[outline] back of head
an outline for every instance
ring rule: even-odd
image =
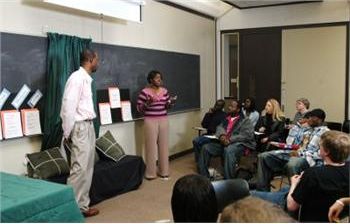
[[[321,135],[320,144],[323,148],[324,151],[328,153],[328,157],[333,161],[331,162],[341,163],[346,162],[344,161],[348,158],[350,151],[350,137],[348,134],[338,131],[327,131]]]
[[[90,61],[91,62],[96,56],[96,52],[94,50],[88,49],[84,49],[81,54],[80,57],[80,65],[82,66],[86,63]]]
[[[171,200],[171,204],[174,222],[216,222],[218,216],[216,199],[214,189],[209,179],[203,176],[199,175],[191,174],[193,175],[187,175],[177,180],[174,186]]]
[[[242,223],[249,222],[260,223],[258,222],[267,223],[274,223],[278,222],[281,223],[285,223],[296,222],[292,218],[279,207],[276,205],[264,200],[254,197],[250,196],[242,199],[227,206],[223,211],[221,215],[220,222],[235,222]]]

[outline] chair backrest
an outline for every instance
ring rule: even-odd
[[[217,201],[218,212],[220,213],[226,206],[232,203],[245,197],[250,195],[248,182],[246,180],[242,179],[231,179],[227,180],[221,180],[212,182],[214,189]]]
[[[342,125],[342,132],[349,133],[350,133],[350,120],[345,120]]]
[[[342,129],[342,124],[337,122],[326,122],[328,128],[331,130],[341,131]]]

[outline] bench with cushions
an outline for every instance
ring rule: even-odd
[[[142,157],[133,155],[126,155],[121,147],[113,137],[111,133],[108,130],[105,134],[96,140],[96,147],[99,159],[95,163],[94,170],[90,192],[90,205],[93,205],[104,200],[129,191],[137,189],[142,183],[145,170],[145,165]],[[28,172],[29,176],[45,179],[53,182],[66,184],[69,173],[69,166],[60,153],[57,153],[60,148],[53,148],[37,153],[27,155],[28,164]],[[69,162],[69,150],[66,149],[68,157]]]
[[[117,163],[108,159],[102,157],[95,165],[94,170],[90,192],[90,205],[93,205],[107,199],[129,191],[137,189],[142,183],[145,167],[144,163],[142,158],[138,156],[127,155]],[[62,175],[48,178],[49,181],[65,184],[69,175]]]

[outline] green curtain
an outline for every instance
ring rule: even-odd
[[[60,116],[61,102],[66,82],[71,73],[78,69],[80,65],[80,55],[84,48],[90,48],[91,44],[91,39],[85,39],[73,36],[64,35],[55,33],[48,33],[48,42],[47,65],[46,92],[44,108],[43,131],[43,138],[41,150],[43,150],[60,145],[63,136],[62,125]],[[96,89],[94,84],[92,88],[94,98],[95,112],[96,110]],[[99,132],[99,124],[95,121],[95,126],[96,136]]]

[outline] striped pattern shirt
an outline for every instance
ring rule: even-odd
[[[166,88],[160,87],[161,88],[159,92],[155,93],[151,88],[145,87],[140,93],[138,97],[137,104],[137,108],[139,112],[143,113],[145,117],[157,117],[166,116],[167,114],[167,109],[170,101],[170,97]],[[147,99],[151,99],[149,98],[153,99],[153,103],[152,101],[149,105],[146,105]]]

